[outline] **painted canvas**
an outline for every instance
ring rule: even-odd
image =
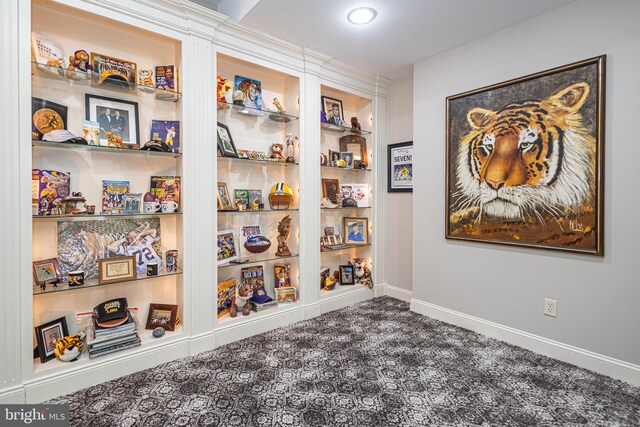
[[[450,238],[543,248],[603,255],[603,209],[604,85],[605,55],[447,98],[447,188],[446,237]]]

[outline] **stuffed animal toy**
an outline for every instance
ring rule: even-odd
[[[351,117],[351,125],[352,129],[354,129],[361,130],[361,126],[359,122],[357,117],[353,116],[355,117]]]
[[[138,81],[139,85],[155,88],[155,85],[153,79],[153,74],[152,70],[139,70],[138,75],[139,73],[139,77]]]
[[[81,354],[84,348],[84,343],[85,333],[81,331],[80,333],[72,336],[66,336],[60,339],[54,340],[55,347],[54,352],[55,356],[62,361],[68,362],[76,360]]]
[[[89,54],[84,50],[76,50],[73,56],[69,56],[69,63],[68,70],[72,71],[77,70],[85,72],[93,71],[93,67],[89,61]]]
[[[217,76],[217,101],[220,102],[227,102],[226,97],[226,93],[230,90],[232,86],[230,81],[227,80],[220,76]]]
[[[362,258],[355,258],[353,262],[354,270],[355,282],[356,284],[365,285],[370,288],[373,288],[373,282],[370,269],[366,265],[366,261]]]
[[[253,291],[249,284],[241,284],[237,289],[234,299],[231,304],[229,313],[231,318],[235,318],[237,314],[238,307],[242,307],[242,314],[245,316],[249,315],[252,307],[250,300],[253,296]]]

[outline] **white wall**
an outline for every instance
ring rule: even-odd
[[[385,280],[388,285],[411,291],[412,282],[412,207],[413,193],[386,193],[386,201],[387,213],[385,226],[387,247],[384,262]],[[387,128],[387,144],[399,143],[413,140],[413,73],[392,82],[387,100],[386,124]],[[385,169],[382,173],[387,173]],[[386,149],[384,155],[387,155]]]
[[[640,232],[638,188],[640,169],[638,165],[638,127],[640,90],[638,75],[640,68],[640,2],[632,0],[603,1],[586,0],[573,3],[416,64],[414,71],[414,101],[415,173],[413,295],[416,299],[634,364],[640,364]],[[607,53],[605,151],[605,253],[603,258],[539,250],[520,249],[477,243],[446,241],[444,237],[445,211],[445,97],[595,56]],[[558,300],[558,318],[543,316],[543,300],[546,296]]]

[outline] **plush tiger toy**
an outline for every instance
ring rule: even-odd
[[[54,341],[55,346],[54,351],[55,356],[62,361],[68,362],[76,359],[83,353],[85,333],[81,331],[80,333],[72,336],[66,336]]]
[[[452,215],[453,222],[464,216],[475,216],[479,218],[485,215],[506,220],[525,220],[525,216],[534,217],[544,213],[559,217],[563,211],[589,203],[594,196],[592,192],[595,177],[594,162],[596,142],[584,126],[580,110],[588,96],[590,89],[588,83],[580,82],[565,88],[543,100],[525,100],[509,104],[497,111],[474,107],[468,112],[467,118],[472,130],[460,141],[457,159],[458,206],[462,208]]]

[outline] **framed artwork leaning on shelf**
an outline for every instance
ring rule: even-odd
[[[369,243],[368,238],[368,218],[350,217],[346,217],[343,219],[344,233],[345,239],[344,243],[350,245],[366,245]]]
[[[218,265],[238,260],[239,258],[239,242],[237,232],[234,228],[226,230],[218,231],[217,236],[217,261]]]
[[[225,182],[217,182],[217,209],[225,211],[228,210],[235,210],[232,204],[231,199],[227,186]]]
[[[340,125],[344,121],[344,117],[342,101],[328,97],[322,96],[321,98],[323,110],[325,113],[329,124],[336,125]]]
[[[150,305],[145,329],[154,329],[158,327],[161,327],[166,330],[174,332],[177,321],[178,305],[166,304],[161,304],[151,303]]]
[[[220,122],[217,122],[217,136],[218,146],[220,153],[222,157],[232,157],[237,158],[239,157],[238,152],[235,146],[228,126]]]
[[[66,319],[65,316],[39,326],[35,327],[36,338],[37,342],[37,352],[40,359],[41,363],[47,362],[55,357],[54,350],[56,346],[55,340],[57,340],[69,335]]]
[[[110,146],[116,144],[115,141],[119,138],[125,148],[132,148],[136,149],[140,148],[138,103],[134,102],[90,94],[85,94],[85,119],[99,124],[100,135],[99,136],[100,145],[105,146]]]
[[[413,192],[413,161],[412,157],[413,149],[413,141],[388,145],[388,157],[387,174],[388,192]]]

